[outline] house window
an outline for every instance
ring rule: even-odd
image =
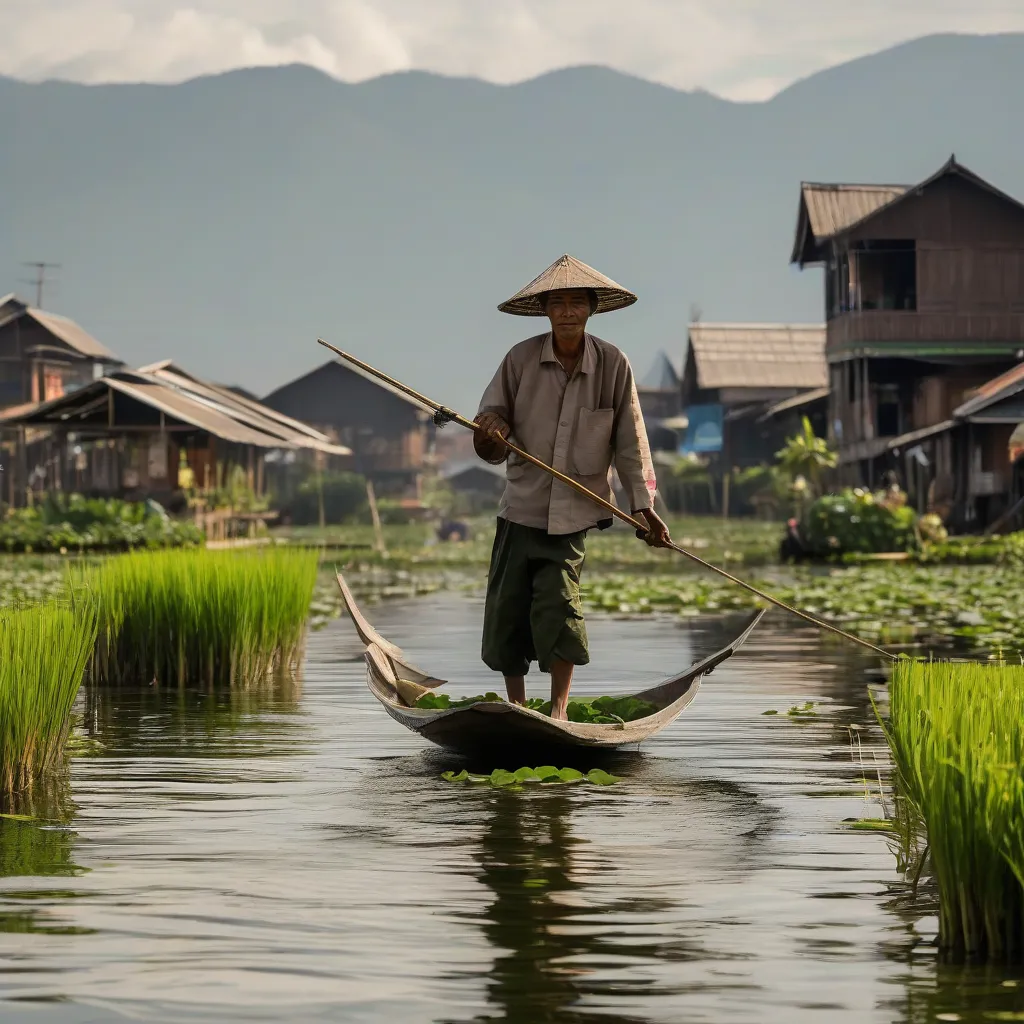
[[[898,310],[911,311],[916,309],[916,248],[914,240],[873,240],[854,243],[851,253],[851,308],[864,311],[885,310]]]
[[[56,370],[45,369],[43,377],[44,381],[43,396],[43,400],[47,401],[57,398],[62,397],[64,393],[64,385],[62,376],[60,372]]]
[[[902,433],[901,414],[898,385],[878,385],[877,396],[877,436],[882,437],[894,437]]]

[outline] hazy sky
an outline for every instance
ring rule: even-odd
[[[1,0],[5,16],[0,34],[0,74],[29,79],[58,77],[81,81],[171,81],[252,64],[308,63],[344,80],[359,80],[389,71],[418,68],[509,83],[566,65],[597,62],[681,88],[701,87],[737,99],[766,98],[788,83],[821,68],[922,35],[940,32],[986,33],[1024,30],[1023,0],[726,0],[193,0]]]

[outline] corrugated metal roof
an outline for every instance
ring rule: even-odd
[[[282,438],[295,447],[313,449],[330,454],[349,455],[352,449],[334,443],[323,433],[308,425],[279,413],[256,401],[247,398],[228,388],[206,382],[168,360],[142,367],[136,374],[154,379],[236,419],[263,433]]]
[[[698,387],[705,388],[745,387],[768,388],[819,388],[828,385],[828,375],[825,354],[825,326],[816,324],[722,324],[699,323],[690,325],[689,340],[696,367]]]
[[[220,411],[199,402],[189,396],[158,382],[147,383],[140,380],[127,380],[110,377],[104,379],[110,387],[168,415],[206,431],[221,439],[264,448],[295,448],[295,444],[251,428]]]
[[[76,323],[68,318],[33,308],[28,308],[26,314],[71,348],[86,357],[120,363],[120,359]]]
[[[967,418],[978,413],[992,405],[1024,390],[1024,361],[1016,366],[980,386],[972,397],[953,412],[956,418]]]
[[[760,423],[781,414],[828,397],[830,393],[830,387],[823,387],[806,391],[777,403],[769,407],[757,421]]]
[[[74,351],[85,357],[116,363],[122,363],[119,358],[76,323],[68,318],[30,306],[13,293],[0,297],[0,327],[23,316],[33,320],[59,340]]]
[[[44,403],[38,402],[30,402],[8,407],[0,411],[0,423],[10,420],[16,420],[35,410]]]
[[[951,419],[929,426],[911,431],[892,439],[886,443],[885,450],[892,451],[946,432],[956,426],[956,421]]]
[[[35,423],[66,419],[84,412],[81,402],[95,392],[110,388],[224,440],[266,448],[298,449],[302,448],[340,455],[351,455],[351,449],[331,442],[327,436],[306,425],[295,422],[229,391],[207,384],[177,368],[169,369],[173,364],[154,364],[155,373],[127,370],[117,371],[65,396],[29,407],[16,418],[21,419],[31,417]]]
[[[802,196],[806,207],[811,230],[818,241],[830,237],[858,222],[907,192],[909,185],[886,185],[802,183]]]

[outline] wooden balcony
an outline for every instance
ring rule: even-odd
[[[959,347],[985,349],[989,345],[997,349],[1009,349],[1016,344],[1024,348],[1024,313],[888,311],[855,311],[843,314],[829,321],[827,325],[827,352],[831,353],[851,348],[892,346],[898,348],[904,345],[922,346],[930,343],[941,349]]]

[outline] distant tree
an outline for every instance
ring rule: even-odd
[[[803,416],[801,432],[788,439],[785,446],[775,453],[781,471],[792,480],[794,485],[803,479],[813,494],[819,494],[823,475],[826,470],[834,468],[837,463],[837,453],[830,448],[826,439],[817,437],[809,419]]]

